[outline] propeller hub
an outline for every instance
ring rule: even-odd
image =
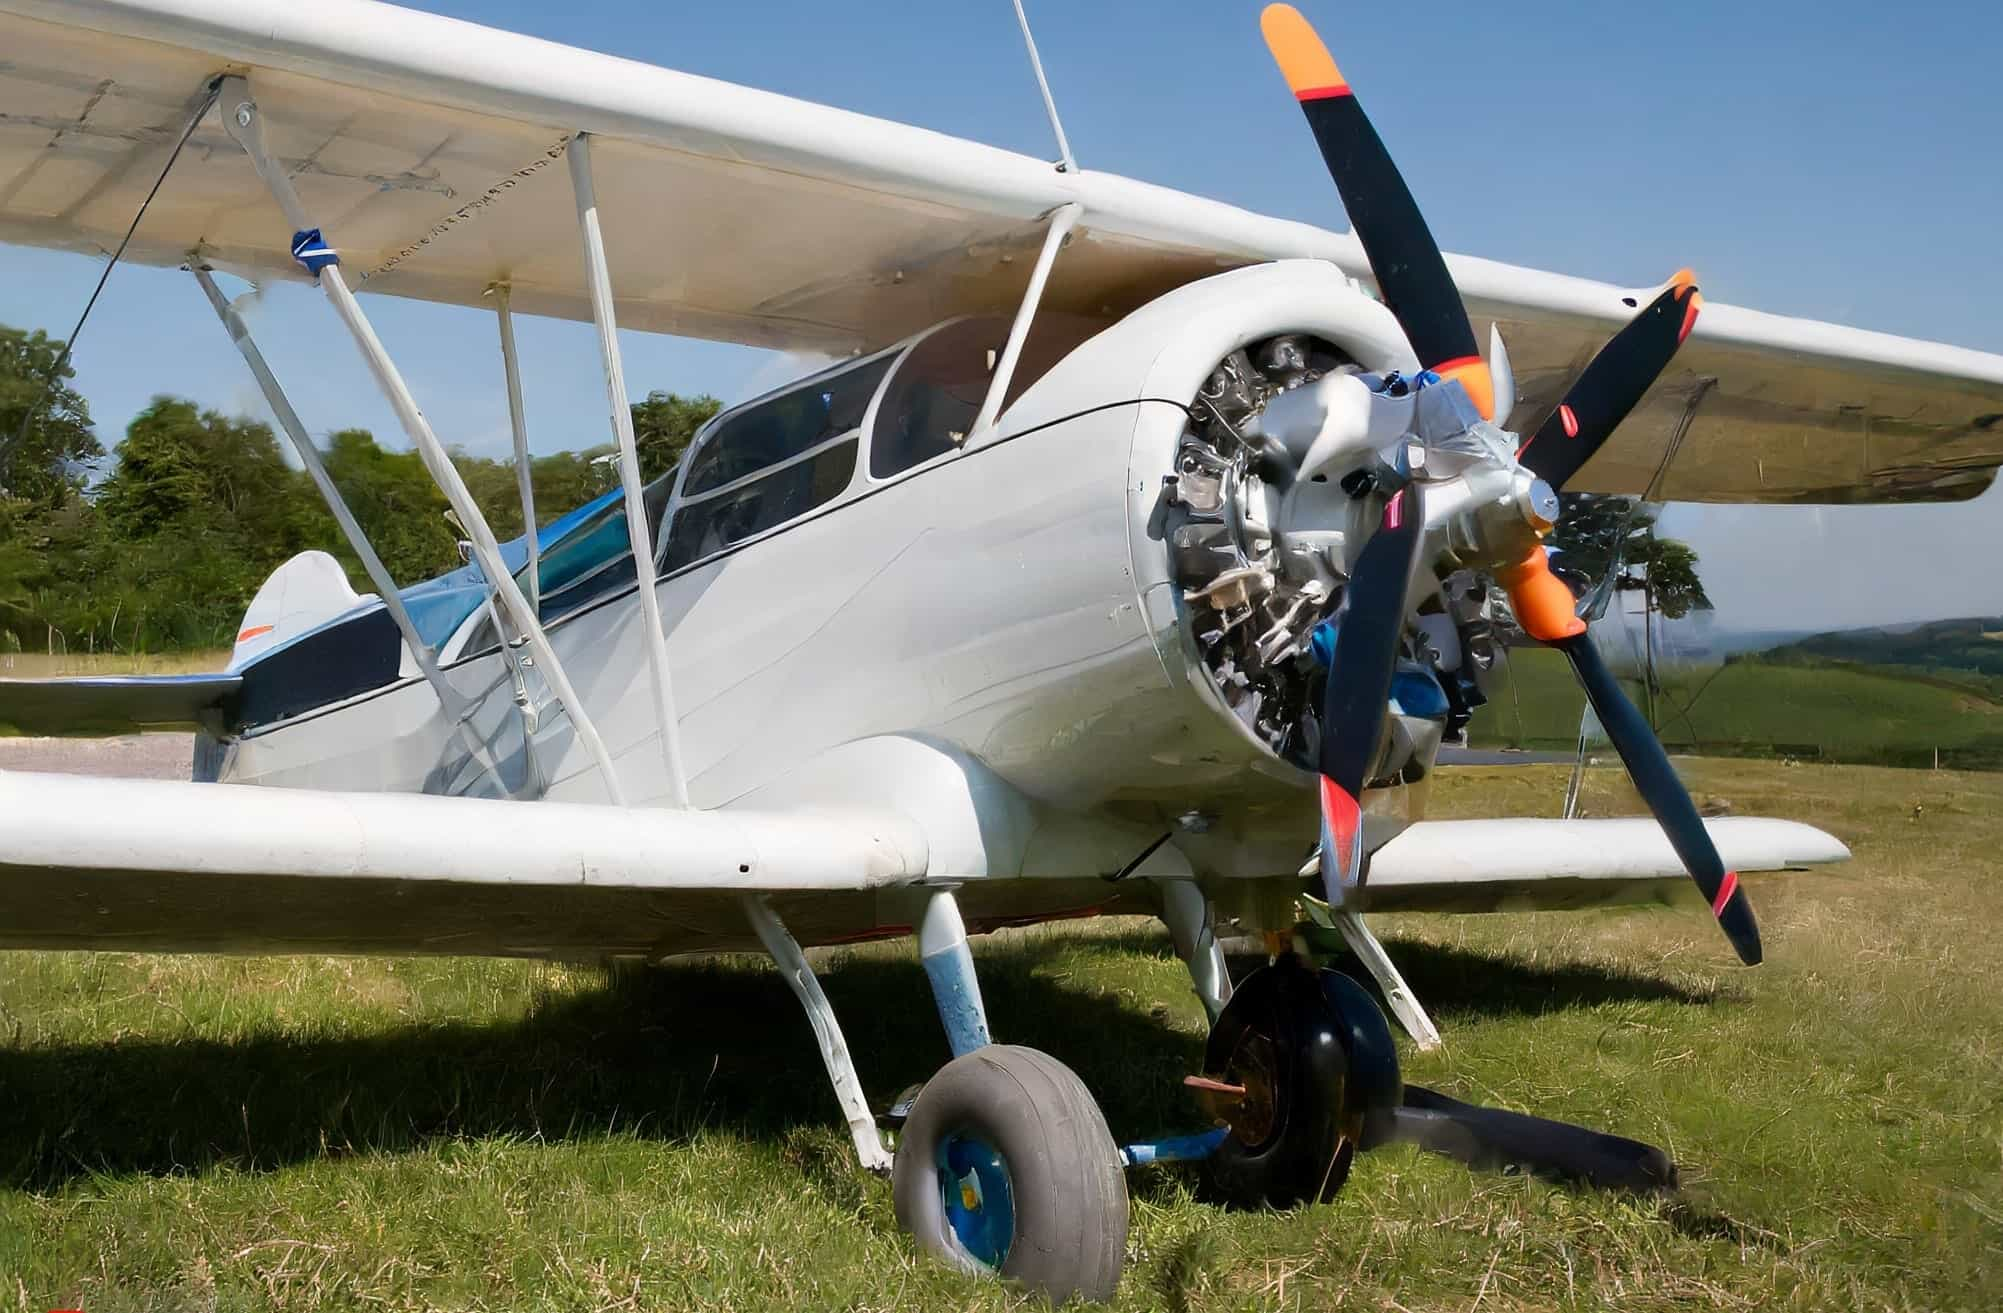
[[[1542,478],[1533,478],[1519,493],[1519,507],[1525,520],[1541,539],[1555,527],[1560,514],[1560,502],[1557,492]]]

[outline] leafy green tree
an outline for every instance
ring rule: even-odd
[[[0,327],[0,646],[149,650],[226,645],[253,593],[279,564],[300,551],[318,548],[335,554],[359,591],[373,588],[306,475],[290,466],[267,425],[206,411],[186,400],[160,396],[130,424],[109,475],[91,489],[83,477],[103,453],[65,365],[17,447],[13,437],[41,394],[63,346],[45,335]],[[365,430],[342,430],[329,437],[322,460],[396,582],[405,587],[456,567],[461,530],[446,518],[447,504],[415,452],[386,450]],[[720,409],[716,399],[655,392],[633,408],[643,474],[650,479],[673,468],[698,428]],[[545,524],[617,485],[617,470],[603,460],[607,447],[535,458],[531,470],[538,519]],[[461,455],[454,462],[496,533],[505,540],[523,532],[513,464]]]
[[[1554,571],[1580,594],[1598,586],[1617,557],[1621,571],[1613,586],[1620,591],[1650,590],[1654,611],[1668,619],[1682,619],[1694,610],[1713,609],[1697,571],[1699,557],[1686,543],[1654,533],[1657,512],[1631,498],[1579,493],[1562,494],[1562,516],[1549,541]]]
[[[104,451],[92,429],[87,403],[69,384],[75,373],[66,361],[55,370],[66,344],[39,330],[29,332],[0,325],[0,497],[44,507],[62,502],[82,487],[82,467],[102,456]]]
[[[415,451],[389,451],[379,446],[367,430],[349,429],[333,433],[323,454],[324,465],[392,577],[401,588],[457,567],[459,531],[444,516],[449,506]],[[359,587],[370,587],[329,515],[321,515],[327,527],[322,546],[338,555]]]
[[[71,625],[117,637],[111,614],[131,616],[130,642],[148,649],[227,643],[249,599],[272,570],[295,553],[323,543],[325,516],[316,514],[304,475],[287,467],[268,426],[199,409],[191,402],[161,396],[134,419],[118,452],[118,466],[95,492],[95,527],[50,555],[67,561],[63,583],[72,597],[64,606]]]
[[[674,468],[698,429],[720,410],[720,402],[708,394],[686,399],[678,394],[651,391],[645,400],[632,406],[636,443],[640,458],[642,482],[647,482]]]

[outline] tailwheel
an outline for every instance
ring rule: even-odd
[[[999,1274],[1041,1292],[1056,1304],[1071,1299],[1109,1301],[1117,1288],[1128,1232],[1129,1204],[1117,1149],[1097,1104],[1077,1076],[1057,1060],[1032,1048],[989,1044],[952,1060],[919,1092],[898,1141],[892,1172],[896,1216],[923,1249],[967,1271]]]
[[[1206,1107],[1230,1132],[1209,1160],[1212,1177],[1223,1196],[1239,1206],[1283,1208],[1334,1198],[1345,1182],[1355,1153],[1368,1144],[1397,1101],[1401,1089],[1390,1033],[1374,1003],[1352,980],[1333,972],[1315,971],[1290,954],[1248,976],[1235,990],[1207,1039],[1203,1077],[1188,1082]]]

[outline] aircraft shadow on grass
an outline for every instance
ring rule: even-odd
[[[706,1131],[777,1143],[816,1175],[853,1179],[846,1146],[803,1013],[777,973],[749,960],[722,959],[610,974],[604,987],[554,999],[519,1020],[409,1025],[374,1034],[218,1041],[165,1038],[0,1051],[0,1089],[15,1113],[0,1121],[0,1184],[40,1191],[86,1175],[198,1173],[219,1166],[262,1171],[316,1158],[416,1150],[443,1140],[512,1136],[566,1142],[623,1133],[674,1141]],[[993,946],[980,954],[985,998],[997,1036],[1050,1051],[1075,1068],[1099,1099],[1120,1141],[1195,1130],[1203,1120],[1179,1082],[1199,1065],[1203,1039],[1194,1023],[1120,993],[1083,987],[1047,967],[1074,939]],[[1621,1000],[1709,1001],[1667,983],[1582,965],[1542,967],[1409,942],[1397,948],[1408,979],[1441,1010],[1487,1016],[1540,1013]],[[917,962],[855,956],[824,976],[872,1102],[879,1106],[936,1070],[950,1056]],[[1119,931],[1090,941],[1096,947],[1149,956],[1171,955],[1163,934]],[[1257,963],[1233,962],[1235,976]]]

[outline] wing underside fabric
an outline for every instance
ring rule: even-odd
[[[475,306],[502,280],[520,312],[589,318],[564,147],[577,131],[589,131],[620,320],[628,328],[835,353],[885,344],[950,316],[1010,309],[1019,297],[1050,210],[1076,200],[1085,213],[1043,302],[1049,309],[1115,317],[1193,278],[1248,263],[1291,257],[1327,258],[1362,280],[1369,269],[1353,237],[1096,171],[1059,172],[1048,162],[916,128],[427,14],[350,0],[281,6],[233,0],[0,0],[0,240],[102,253],[116,244],[209,80],[221,71],[248,75],[272,144],[357,289]],[[1986,488],[2003,456],[2003,356],[1744,310],[1712,299],[1679,360],[1573,486],[1670,500],[1804,502],[1963,499]],[[288,229],[245,159],[211,113],[150,209],[126,258],[170,266],[200,256],[254,278],[297,278]],[[1502,324],[1527,410],[1548,405],[1635,303],[1631,290],[1463,256],[1448,263],[1476,318]]]

